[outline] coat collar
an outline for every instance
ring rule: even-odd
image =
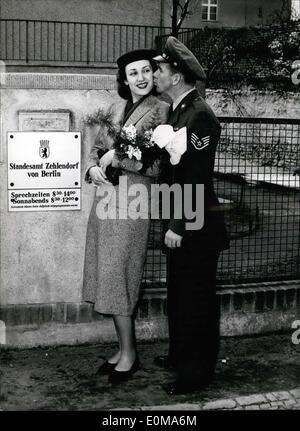
[[[134,111],[130,117],[127,120],[125,124],[126,126],[130,124],[134,125],[139,121],[152,109],[154,104],[155,104],[157,99],[154,96],[150,95],[141,103],[139,105]]]
[[[198,90],[196,89],[187,94],[187,95],[179,104],[170,116],[168,120],[168,124],[172,125],[177,123],[179,115],[183,112],[191,105],[194,100],[200,96]]]
[[[126,120],[125,126],[128,126],[130,124],[136,125],[136,123],[140,121],[153,107],[156,103],[157,101],[156,97],[150,95],[141,103],[139,105],[134,111],[130,117]],[[116,109],[117,121],[120,123],[124,115],[126,104],[126,102],[127,101],[123,100],[117,104],[116,105]]]

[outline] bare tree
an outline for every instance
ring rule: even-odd
[[[187,15],[189,15],[193,13],[199,2],[199,0],[172,0],[172,10],[171,14],[172,26],[172,35],[176,37],[178,36],[179,29],[180,29],[183,22]]]

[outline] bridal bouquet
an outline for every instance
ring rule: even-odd
[[[117,157],[121,160],[128,158],[136,160],[140,165],[139,172],[145,173],[147,169],[153,165],[155,161],[160,158],[164,149],[170,154],[170,161],[172,165],[178,164],[182,156],[185,152],[187,148],[187,135],[186,126],[174,132],[172,125],[160,125],[155,128],[138,132],[133,124],[120,128],[115,137],[113,148],[115,149]],[[117,168],[108,168],[107,174],[113,184],[117,184],[121,170]]]
[[[140,172],[144,172],[153,165],[156,160],[161,156],[161,149],[157,146],[153,140],[153,129],[137,131],[134,125],[132,125],[122,127],[117,134],[113,146],[119,159],[126,159],[124,158],[134,159],[140,163],[141,167]]]
[[[147,168],[153,164],[155,160],[159,157],[163,148],[164,148],[169,152],[171,164],[175,165],[178,164],[182,155],[186,151],[187,145],[187,134],[186,127],[184,127],[175,132],[174,131],[172,125],[160,125],[155,128],[138,133],[136,129],[132,124],[128,126],[124,126],[120,131],[114,145],[119,157],[132,159],[133,158],[143,163],[143,169]]]
[[[125,159],[129,159],[136,162],[134,165],[134,170],[136,170],[143,174],[145,174],[148,168],[151,168],[156,161],[161,157],[162,150],[156,145],[152,138],[153,134],[153,128],[146,130],[145,129],[137,131],[134,125],[130,124],[131,125],[115,127],[113,131],[113,144],[112,149],[114,149],[116,158],[120,161]],[[106,176],[113,185],[117,185],[119,182],[119,177],[122,173],[122,168],[109,165],[106,169]],[[101,150],[99,150],[98,155],[99,159],[105,153]]]

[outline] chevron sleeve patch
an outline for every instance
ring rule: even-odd
[[[200,138],[195,134],[193,132],[191,135],[191,142],[193,146],[194,146],[196,150],[201,150],[208,146],[210,141],[210,136],[207,136]]]

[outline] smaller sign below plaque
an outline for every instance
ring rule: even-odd
[[[30,190],[8,190],[9,207],[9,211],[34,211],[57,210],[76,210],[80,209],[80,189],[41,189],[39,190],[34,189]]]
[[[9,132],[7,137],[8,143],[8,211],[36,211],[59,210],[79,210],[81,206],[80,201],[81,173],[81,164],[80,160],[81,150],[81,134],[77,132],[44,132],[40,133],[30,132]]]

